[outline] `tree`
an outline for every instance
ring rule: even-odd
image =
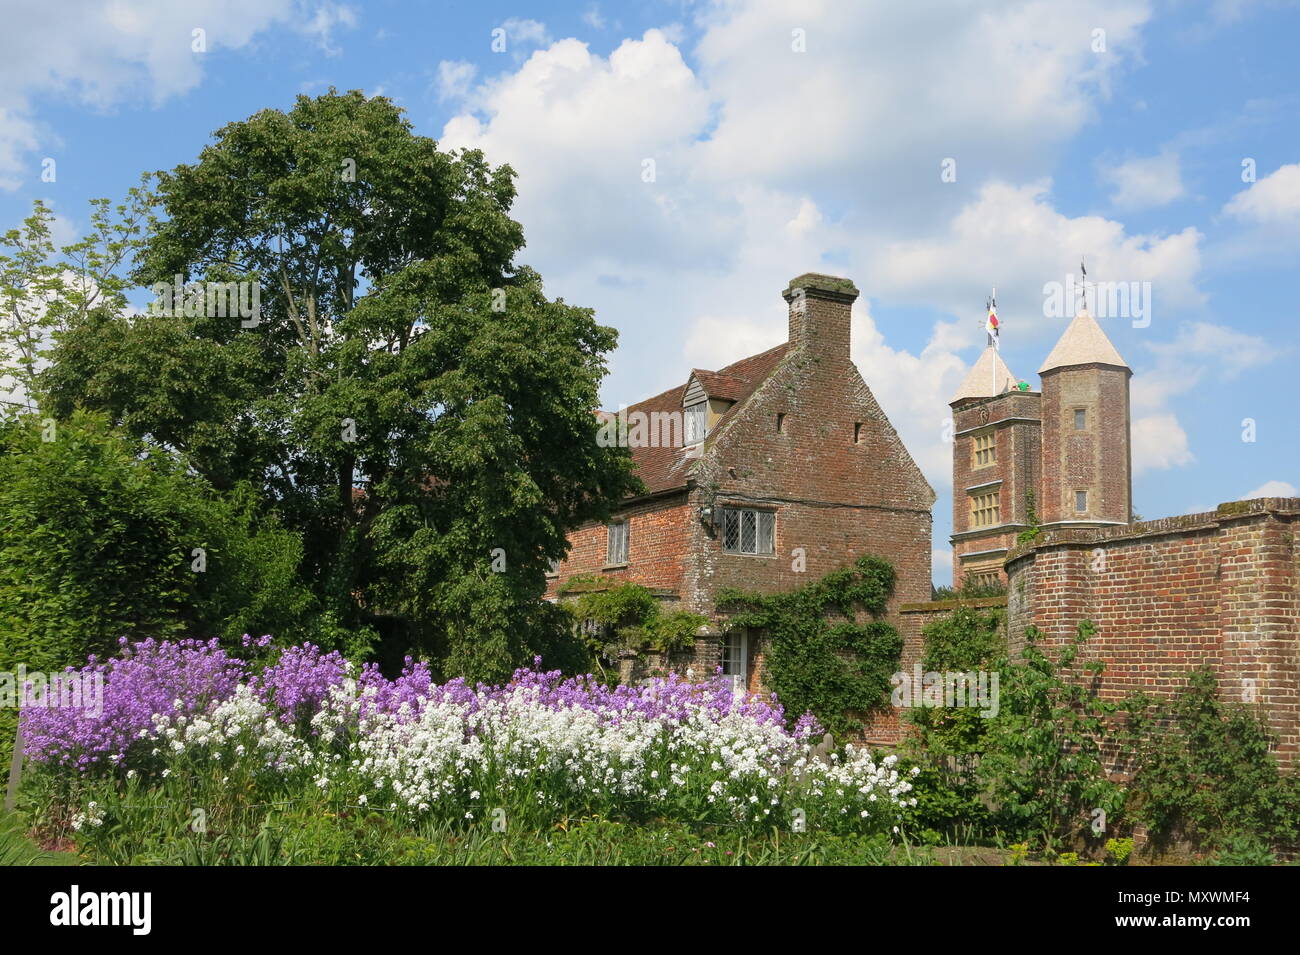
[[[305,540],[305,578],[332,616],[350,626],[375,625],[388,636],[397,655],[414,645],[444,655],[450,671],[482,679],[499,679],[562,631],[561,616],[540,601],[547,563],[564,555],[567,529],[608,516],[611,506],[638,487],[627,451],[597,446],[593,410],[616,332],[595,323],[591,311],[545,298],[538,274],[513,262],[524,236],[508,213],[516,192],[510,167],[491,168],[478,151],[449,154],[419,135],[388,99],[333,92],[313,99],[301,96],[290,111],[266,110],[220,129],[195,162],[157,175],[163,216],[150,233],[133,277],[142,285],[250,282],[261,310],[251,322],[207,307],[131,318],[101,310],[86,315],[60,337],[53,367],[40,378],[44,399],[57,416],[81,406],[100,410],[133,435],[180,453],[219,490],[247,483]]]

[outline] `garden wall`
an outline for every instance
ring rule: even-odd
[[[1215,511],[1098,530],[1064,530],[1045,533],[1034,542],[1014,548],[1008,555],[1008,629],[1011,651],[1024,647],[1024,630],[1032,625],[1043,633],[1043,645],[1060,645],[1072,636],[1080,620],[1090,619],[1100,628],[1085,656],[1106,662],[1099,686],[1103,697],[1117,701],[1135,690],[1166,697],[1185,683],[1185,674],[1207,662],[1216,670],[1223,699],[1259,704],[1280,741],[1277,754],[1284,766],[1293,766],[1300,751],[1300,555],[1295,536],[1300,500],[1273,498],[1223,504]]]

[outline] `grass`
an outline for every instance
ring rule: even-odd
[[[50,866],[79,865],[81,861],[74,852],[51,852],[40,849],[27,837],[21,817],[13,814],[0,814],[0,866]]]

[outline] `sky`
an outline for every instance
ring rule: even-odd
[[[600,398],[613,409],[682,383],[692,368],[713,369],[785,341],[787,281],[809,270],[851,277],[862,293],[854,307],[853,360],[935,490],[934,579],[951,581],[951,453],[948,400],[984,346],[985,299],[996,287],[1003,356],[1016,376],[1038,389],[1037,369],[1073,313],[1056,314],[1049,290],[1077,280],[1082,259],[1090,281],[1123,283],[1137,293],[1123,313],[1098,318],[1132,371],[1134,507],[1145,519],[1195,512],[1249,496],[1300,496],[1300,427],[1296,426],[1300,258],[1300,3],[1295,0],[911,0],[901,3],[736,0],[514,3],[333,2],[329,0],[65,0],[43,4],[0,1],[0,230],[16,227],[40,198],[57,212],[57,238],[71,242],[86,230],[89,198],[121,199],[142,173],[193,160],[219,126],[333,87],[389,97],[406,110],[415,130],[449,149],[473,147],[514,168],[527,244],[519,260],[542,273],[548,295],[591,308],[621,335]]]

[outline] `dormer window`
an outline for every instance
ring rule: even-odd
[[[702,401],[684,407],[684,443],[688,446],[702,442],[706,435],[706,416],[707,402]]]

